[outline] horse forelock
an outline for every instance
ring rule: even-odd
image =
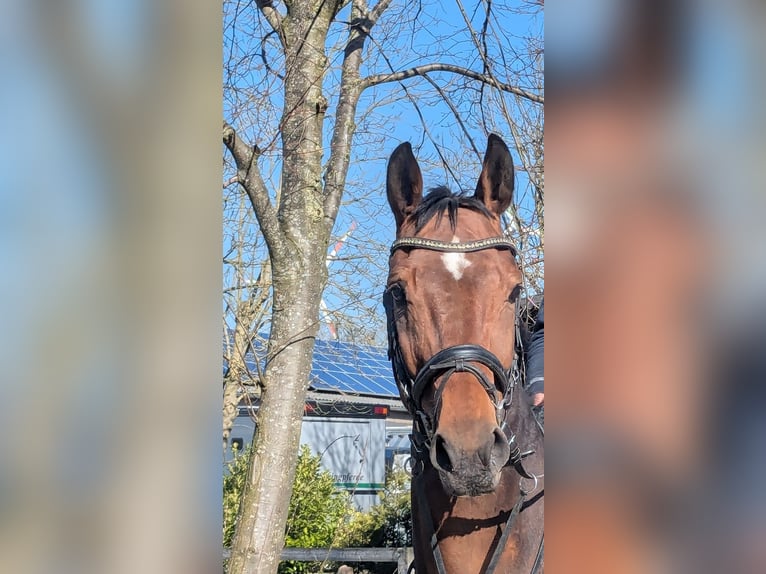
[[[437,218],[437,225],[446,212],[450,225],[453,232],[457,227],[458,208],[465,208],[480,213],[490,219],[494,218],[492,214],[482,201],[475,197],[461,193],[454,193],[445,186],[438,186],[431,189],[412,214],[416,225],[415,230],[416,234],[421,231],[430,220]]]

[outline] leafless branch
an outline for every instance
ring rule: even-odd
[[[355,128],[355,115],[359,97],[365,86],[360,77],[360,69],[365,42],[377,20],[392,0],[380,0],[369,14],[365,0],[354,0],[352,6],[350,28],[343,61],[339,99],[330,147],[331,151],[325,173],[324,217],[329,233],[335,221],[344,187],[349,165],[351,145]]]
[[[281,244],[281,238],[276,211],[269,197],[268,191],[258,168],[257,159],[260,152],[257,146],[252,147],[246,144],[237,134],[233,127],[224,121],[222,137],[224,143],[234,159],[236,164],[238,181],[248,195],[266,241],[272,253],[278,251]]]
[[[393,0],[380,0],[372,10],[369,17],[370,20],[374,25],[377,21],[383,13],[389,6]]]
[[[442,98],[445,103],[447,104],[456,120],[463,131],[477,157],[481,160],[481,153],[467,129],[459,111],[453,102],[441,87],[427,74],[423,74],[423,76],[432,86]]]
[[[409,69],[393,73],[372,75],[364,79],[363,84],[365,88],[388,82],[399,81],[416,76],[420,76],[432,72],[448,72],[458,74],[496,88],[500,90],[514,94],[533,102],[543,104],[544,97],[500,81],[493,77],[457,65],[442,63],[434,63],[414,67]]]
[[[272,0],[257,0],[256,3],[261,12],[269,23],[280,39],[282,46],[285,46],[286,41],[283,27],[282,16],[276,9]]]
[[[455,182],[459,184],[459,179],[446,159],[443,154],[441,148],[437,143],[434,138],[418,103],[417,98],[412,95],[406,85],[402,80],[398,80],[403,91],[415,110],[420,120],[424,136],[428,138],[432,143],[442,163],[446,170]],[[390,69],[394,70],[392,64],[386,53],[382,46],[378,45],[381,56]],[[426,76],[424,76],[430,83],[432,80]],[[373,37],[371,38],[372,42],[377,45]]]

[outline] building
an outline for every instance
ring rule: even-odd
[[[386,469],[395,464],[404,465],[409,457],[409,434],[411,427],[411,418],[400,401],[385,348],[336,341],[316,340],[309,391],[305,408],[301,441],[322,457],[322,465],[335,476],[337,486],[351,492],[358,508],[367,508],[376,503],[378,493],[384,486]],[[233,427],[230,442],[240,447],[251,439],[254,428],[254,416],[258,408],[257,400],[241,406]],[[255,370],[255,363],[249,366]]]

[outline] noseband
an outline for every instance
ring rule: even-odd
[[[387,316],[389,358],[392,362],[393,372],[402,402],[415,421],[415,427],[411,438],[416,467],[413,471],[421,470],[427,459],[435,429],[435,420],[423,409],[422,400],[426,389],[440,378],[444,381],[436,393],[437,403],[449,377],[456,372],[466,372],[472,374],[483,387],[496,410],[498,424],[507,438],[511,451],[506,465],[512,465],[524,478],[535,479],[523,468],[522,459],[533,452],[522,452],[506,420],[508,409],[513,401],[513,392],[520,379],[520,367],[521,343],[519,313],[516,304],[514,357],[510,368],[506,370],[494,354],[482,346],[470,344],[455,345],[439,351],[425,362],[413,378],[406,366],[399,343],[396,325],[397,314],[402,312],[402,306],[397,304],[402,294],[400,285],[393,285],[384,292],[383,301]],[[513,243],[505,237],[495,237],[469,242],[455,243],[415,237],[397,239],[391,246],[391,256],[399,249],[423,249],[442,252],[461,253],[475,252],[490,249],[508,249],[515,258],[516,249]],[[485,367],[494,375],[494,380],[490,380],[478,365]],[[498,390],[501,395],[499,401],[497,397]]]

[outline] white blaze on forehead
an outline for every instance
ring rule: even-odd
[[[448,272],[453,276],[455,280],[460,280],[464,271],[471,263],[467,259],[465,253],[452,252],[442,253],[441,258]],[[451,241],[453,243],[459,243],[460,239],[454,235]]]

